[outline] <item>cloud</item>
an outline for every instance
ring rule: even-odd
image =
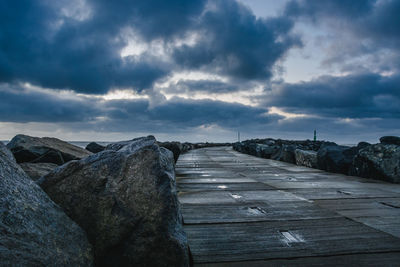
[[[241,127],[262,127],[277,120],[280,116],[266,114],[267,110],[234,103],[226,103],[221,101],[203,100],[191,100],[179,98],[173,98],[156,106],[151,107],[149,99],[121,99],[105,101],[101,98],[95,97],[80,97],[72,92],[66,92],[62,94],[56,94],[49,90],[29,89],[21,85],[14,85],[0,84],[0,91],[0,121],[7,122],[41,122],[64,123],[77,123],[84,129],[100,129],[104,131],[146,131],[169,132],[209,125],[217,125],[221,127],[231,129]]]
[[[266,91],[266,95],[263,100],[266,105],[279,107],[288,112],[307,114],[319,117],[348,118],[400,118],[400,92],[399,88],[400,80],[400,75],[386,76],[370,73],[364,73],[337,77],[331,76],[323,76],[308,82],[304,82],[293,84],[282,83],[274,85],[271,90]]]
[[[235,1],[212,1],[213,5],[202,15],[197,25],[198,31],[202,33],[199,41],[194,46],[186,45],[176,48],[173,55],[176,62],[186,68],[210,71],[240,79],[269,79],[272,75],[272,69],[275,63],[291,48],[301,44],[298,38],[290,34],[293,25],[291,20],[284,17],[265,19],[256,18],[252,12],[245,6]]]
[[[323,62],[327,65],[336,64],[341,65],[344,71],[348,71],[354,69],[360,70],[360,65],[370,70],[381,72],[396,69],[400,69],[400,60],[399,55],[400,49],[400,19],[398,15],[400,11],[400,2],[396,0],[367,0],[345,1],[326,0],[326,1],[311,0],[307,1],[303,0],[292,0],[286,5],[285,14],[293,19],[297,22],[301,21],[310,22],[315,26],[320,27],[329,37],[324,41],[328,44],[327,55],[327,59]]]
[[[120,53],[127,43],[124,34],[124,28],[134,27],[144,38],[169,38],[173,35],[179,34],[187,28],[192,17],[201,11],[204,1],[139,1],[56,1],[38,1],[23,0],[17,1],[1,2],[0,19],[2,30],[0,36],[0,82],[11,82],[16,81],[29,82],[44,87],[58,89],[67,89],[87,93],[104,93],[114,87],[132,87],[137,90],[151,88],[154,81],[166,75],[172,65],[148,53],[138,56],[121,58]],[[84,6],[80,9],[87,10],[86,17],[75,10],[70,10],[73,5],[78,3]]]
[[[272,66],[293,46],[299,44],[299,40],[289,34],[293,23],[283,17],[263,20],[255,18],[250,10],[234,1],[211,1],[209,5],[205,0],[186,1],[182,0],[166,1],[157,0],[123,1],[105,1],[84,0],[62,1],[38,1],[22,0],[1,2],[0,19],[2,30],[0,37],[0,82],[27,82],[43,87],[57,89],[67,89],[90,94],[105,93],[113,88],[132,88],[138,91],[152,88],[156,80],[168,76],[172,71],[203,68],[210,72],[216,72],[236,78],[255,79],[270,79]],[[127,46],[132,35],[146,43],[158,40],[166,56],[160,57],[155,51],[147,50],[138,55],[121,57],[121,51]],[[193,46],[179,42],[190,36],[200,36]]]
[[[29,90],[17,84],[0,84],[0,122],[71,122],[90,121],[101,115],[101,113],[98,109],[96,101],[88,99],[82,99],[74,97],[66,97],[58,94],[41,92]]]

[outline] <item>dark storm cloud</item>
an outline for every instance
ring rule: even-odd
[[[204,100],[190,100],[178,98],[174,98],[162,105],[155,107],[149,111],[152,120],[159,120],[182,126],[196,126],[214,124],[227,128],[232,128],[256,125],[265,125],[275,121],[281,117],[277,116],[273,116],[266,114],[267,110],[234,103],[228,103],[220,101]]]
[[[254,15],[248,8],[235,1],[212,1],[212,5],[202,16],[197,26],[198,30],[201,34],[200,39],[194,46],[185,45],[175,50],[174,55],[176,62],[186,68],[190,68],[216,72],[224,75],[228,75],[234,78],[245,79],[266,79],[271,77],[272,73],[272,67],[291,47],[301,45],[298,38],[289,34],[293,26],[292,21],[283,17],[267,19],[258,19]]]
[[[138,90],[151,87],[154,81],[168,73],[170,67],[156,58],[146,54],[139,57],[133,57],[121,58],[120,53],[122,48],[126,46],[126,41],[121,31],[126,27],[135,27],[145,38],[167,38],[180,33],[189,26],[193,15],[201,12],[204,1],[79,1],[60,1],[56,2],[42,1],[23,0],[19,1],[0,1],[0,82],[27,81],[43,87],[56,88],[68,88],[79,92],[94,93],[104,93],[111,87],[133,87]],[[65,15],[63,9],[72,8],[79,3],[84,3],[83,12],[90,12],[84,20]]]
[[[250,86],[247,84],[235,83],[235,84],[212,80],[181,80],[167,88],[168,93],[191,93],[195,92],[208,93],[225,93],[236,92],[245,89]]]
[[[281,58],[290,47],[299,44],[298,39],[290,36],[292,22],[284,17],[265,20],[256,19],[250,10],[234,1],[211,1],[211,8],[206,5],[207,1],[203,0],[188,1],[184,0],[164,1],[159,0],[121,1],[92,0],[54,1],[44,1],[23,0],[19,1],[0,1],[0,82],[27,82],[47,88],[72,90],[87,93],[105,93],[111,88],[132,87],[138,91],[151,88],[156,80],[166,76],[173,70],[188,70],[201,68],[207,72],[215,72],[236,78],[255,79],[265,79],[271,77],[271,70],[276,61]],[[163,59],[147,53],[141,55],[121,58],[120,53],[127,44],[130,33],[128,29],[132,29],[137,36],[147,42],[158,40],[172,53],[176,62],[167,62]],[[200,36],[200,41],[193,46],[184,46],[174,51],[170,49],[178,37],[179,39],[194,33]]]
[[[309,82],[303,82],[295,84],[288,84],[284,83],[279,85],[266,94],[265,103],[268,105],[280,107],[287,111],[297,113],[303,113],[315,116],[345,118],[400,118],[400,75],[386,77],[376,74],[367,73],[337,77],[329,76],[323,76]]]
[[[99,128],[109,131],[124,131],[141,130],[163,132],[169,132],[179,129],[183,129],[208,125],[217,125],[221,127],[230,128],[242,126],[252,127],[253,124],[266,125],[275,121],[281,117],[265,114],[268,110],[243,105],[241,104],[207,100],[189,100],[178,98],[174,98],[160,105],[152,107],[147,99],[112,100],[106,101],[99,98],[89,97],[78,98],[67,93],[63,95],[55,94],[50,91],[37,91],[17,85],[0,84],[0,121],[7,122],[73,122],[87,124],[79,124],[82,129],[94,129]]]
[[[83,100],[72,98],[67,98],[52,94],[32,91],[27,90],[17,85],[0,84],[0,121],[5,122],[75,122],[92,120],[97,116],[101,115],[101,113],[96,107],[96,103],[87,99]]]

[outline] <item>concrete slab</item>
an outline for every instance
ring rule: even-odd
[[[400,258],[400,186],[379,181],[330,173],[277,161],[263,159],[239,153],[228,147],[217,147],[194,150],[182,155],[176,165],[177,182],[184,223],[195,265],[202,266],[320,266],[351,265],[396,266]]]

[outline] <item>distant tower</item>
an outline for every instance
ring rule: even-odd
[[[316,141],[317,140],[316,131],[315,129],[314,131],[314,141]]]
[[[238,130],[238,142],[240,142],[240,132]]]

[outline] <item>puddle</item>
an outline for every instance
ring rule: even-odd
[[[290,246],[290,244],[295,243],[301,243],[305,242],[303,238],[299,235],[291,232],[289,231],[282,231],[281,229],[280,233],[283,238],[281,240],[285,243]]]
[[[344,191],[340,190],[339,190],[336,192],[347,195],[351,195],[351,192]]]
[[[230,194],[231,197],[235,199],[240,199],[243,197],[237,194]]]
[[[246,210],[249,214],[256,215],[262,215],[266,214],[266,211],[263,209],[259,207],[247,207]]]

